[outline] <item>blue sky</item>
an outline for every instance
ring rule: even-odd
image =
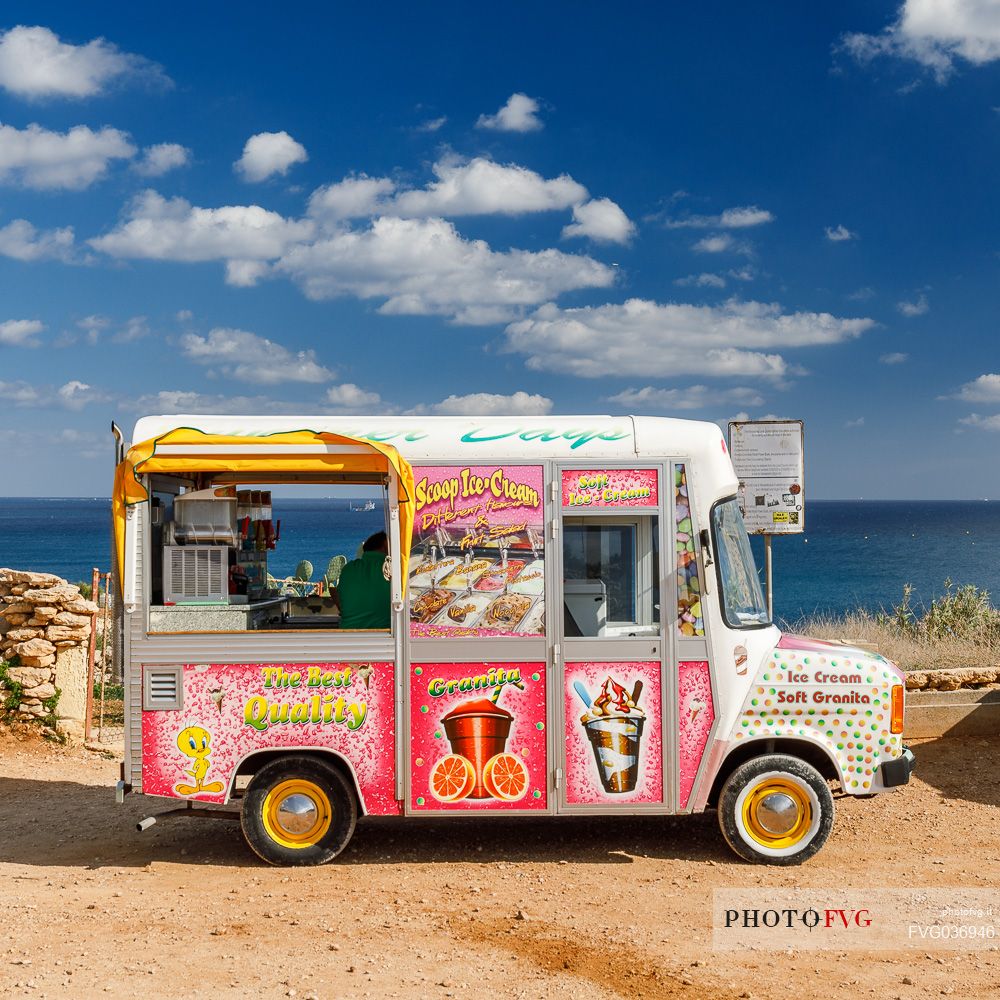
[[[159,17],[135,6],[7,3],[0,18],[0,494],[104,495],[110,486],[110,419],[128,428],[142,412],[500,413],[650,413],[714,420],[776,416],[805,420],[808,484],[812,497],[1000,497],[1000,358],[997,346],[1000,111],[1000,3],[966,0],[810,5],[698,5],[510,4],[498,15],[457,4],[437,4],[433,18],[404,4],[293,9],[279,22],[271,5],[175,5]]]

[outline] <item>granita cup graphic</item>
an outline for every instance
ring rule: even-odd
[[[484,785],[483,778],[484,767],[490,759],[504,752],[513,719],[513,715],[487,699],[475,699],[458,704],[441,719],[453,753],[464,757],[471,763],[475,773],[475,784],[468,797],[475,799],[490,798],[491,794]]]
[[[606,792],[615,794],[634,791],[638,782],[640,749],[646,714],[636,703],[642,690],[642,681],[637,681],[632,694],[609,677],[604,683],[600,694],[591,703],[589,695],[582,683],[576,682],[574,687],[588,708],[581,721],[594,753],[601,784]]]

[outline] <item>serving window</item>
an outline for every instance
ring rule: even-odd
[[[153,633],[192,632],[248,632],[266,630],[342,630],[391,631],[393,621],[391,538],[387,475],[350,473],[337,476],[296,475],[270,476],[268,482],[251,481],[237,473],[150,476],[149,530],[144,539],[149,583],[149,631]],[[331,496],[331,486],[355,496]]]
[[[563,518],[564,625],[566,637],[603,637],[658,634],[660,618],[659,583],[659,528],[657,515],[645,515],[630,519],[596,520],[592,517]]]

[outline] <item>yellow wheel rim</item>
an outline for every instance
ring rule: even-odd
[[[742,820],[744,829],[751,838],[763,846],[773,850],[782,850],[798,844],[806,835],[811,828],[813,816],[812,804],[805,790],[795,782],[785,778],[771,776],[764,779],[747,794],[742,804]]]
[[[328,795],[320,786],[311,781],[296,778],[282,781],[267,793],[262,808],[262,820],[267,835],[276,843],[289,849],[304,849],[319,843],[328,832],[332,822],[332,809]]]

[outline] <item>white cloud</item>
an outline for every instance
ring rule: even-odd
[[[241,158],[234,163],[234,169],[250,182],[259,182],[275,175],[285,176],[293,164],[305,162],[309,159],[305,148],[285,131],[274,133],[260,133],[250,137],[246,143]]]
[[[518,391],[508,395],[481,392],[464,395],[451,395],[441,401],[425,407],[419,407],[410,412],[417,414],[426,413],[438,415],[477,416],[508,415],[526,416],[531,415],[544,415],[550,413],[553,407],[553,401],[545,396]]]
[[[615,271],[587,256],[562,253],[552,249],[535,252],[516,250],[496,253],[482,240],[465,240],[448,221],[440,219],[404,219],[385,217],[376,219],[368,229],[338,231],[311,244],[292,246],[274,268],[294,279],[311,299],[328,299],[345,295],[386,300],[379,309],[383,314],[446,315],[466,323],[492,322],[513,318],[520,308],[548,301],[569,290],[611,286]]]
[[[664,389],[648,386],[641,388],[630,388],[607,398],[609,402],[617,403],[636,412],[646,409],[667,410],[699,410],[723,404],[758,406],[763,404],[764,399],[757,390],[745,387],[722,389],[699,384],[681,388]]]
[[[491,130],[524,133],[543,129],[543,123],[538,117],[539,105],[538,101],[522,93],[514,93],[495,115],[481,115],[476,123],[477,127]]]
[[[85,317],[77,321],[76,326],[83,331],[83,339],[90,346],[95,346],[104,341],[106,335],[113,325],[113,321],[108,317],[96,314]],[[151,332],[145,316],[133,316],[111,334],[110,342],[118,344],[131,343],[149,336]],[[55,347],[69,347],[79,342],[80,335],[68,331],[63,333],[55,343]]]
[[[385,206],[385,213],[404,217],[453,216],[493,214],[516,215],[533,212],[563,209],[586,198],[588,190],[566,174],[547,181],[535,172],[517,165],[501,165],[481,156],[468,161],[442,160],[432,166],[437,179],[422,190],[402,191]]]
[[[94,248],[117,258],[192,261],[226,260],[228,282],[235,285],[251,285],[265,275],[282,274],[291,278],[314,300],[349,295],[386,299],[379,310],[386,314],[442,314],[464,323],[497,323],[516,318],[524,307],[537,305],[570,290],[611,286],[615,271],[588,256],[555,250],[494,252],[483,240],[465,240],[451,223],[439,218],[424,219],[376,218],[370,226],[356,230],[333,224],[320,239],[315,238],[319,227],[313,219],[291,220],[255,205],[207,209],[195,207],[181,198],[165,199],[154,191],[146,191],[133,201],[126,219],[109,233],[88,241]]]
[[[784,313],[779,305],[731,300],[719,306],[701,306],[632,299],[621,304],[565,309],[548,303],[527,318],[507,326],[505,350],[526,355],[528,369],[560,372],[590,378],[624,375],[671,377],[693,374],[718,377],[751,376],[780,379],[793,370],[780,354],[761,351],[831,345],[855,338],[875,325],[871,318],[843,319],[824,313]]]
[[[288,401],[276,400],[266,395],[246,396],[228,396],[220,394],[208,394],[182,389],[164,390],[123,401],[122,405],[130,411],[146,414],[265,414],[300,414],[303,409],[303,401]]]
[[[364,390],[352,382],[330,387],[326,393],[326,401],[338,408],[349,409],[359,411],[379,404],[383,401],[378,393]]]
[[[852,301],[867,301],[874,297],[876,293],[871,287],[865,286],[847,295],[847,298]]]
[[[188,165],[190,161],[191,151],[185,146],[175,143],[161,143],[144,148],[141,159],[134,164],[134,170],[143,177],[159,177],[174,169]]]
[[[732,236],[728,234],[718,234],[704,237],[700,240],[693,244],[692,249],[697,252],[710,253],[720,253],[735,249],[736,242]]]
[[[34,189],[63,189],[78,190],[86,188],[104,176],[111,162],[117,159],[129,159],[137,153],[126,132],[106,127],[96,132],[85,126],[77,126],[64,133],[50,131],[34,123],[22,130],[0,123],[0,182],[7,182]]]
[[[36,406],[48,401],[42,391],[26,382],[22,381],[13,382],[0,380],[0,400],[10,403],[16,406]]]
[[[450,217],[497,214],[515,216],[528,213],[565,209],[588,198],[587,189],[566,174],[548,180],[535,172],[515,164],[503,165],[481,156],[467,160],[449,157],[436,162],[432,168],[436,179],[423,188],[398,190],[395,182],[387,178],[371,178],[363,174],[346,178],[340,182],[319,188],[310,198],[309,215],[328,221],[371,216],[378,214],[405,218]]]
[[[722,275],[711,273],[701,273],[696,275],[692,274],[681,278],[675,279],[674,284],[683,287],[690,286],[701,287],[724,288],[726,285],[726,280]]]
[[[100,37],[81,46],[61,41],[50,29],[40,26],[18,26],[0,34],[0,87],[18,96],[32,99],[53,97],[82,98],[94,96],[104,91],[111,82],[123,77],[141,78],[164,85],[171,85],[160,67],[139,56],[122,52],[114,45]]]
[[[308,212],[311,216],[333,221],[371,216],[378,213],[388,197],[395,189],[395,182],[387,178],[372,178],[363,173],[319,188],[310,196]]]
[[[226,261],[226,283],[235,287],[252,287],[269,274],[271,270],[270,266],[266,261],[238,259]]]
[[[292,352],[281,345],[253,333],[237,329],[215,328],[205,337],[192,333],[183,334],[180,339],[181,349],[185,357],[199,364],[217,366],[228,377],[255,384],[274,384],[285,382],[319,383],[328,381],[334,377],[334,372],[317,363],[313,350]]]
[[[1000,374],[984,374],[974,380],[963,385],[957,394],[956,398],[971,402],[993,403],[1000,404]]]
[[[87,342],[91,345],[96,345],[105,331],[111,326],[111,320],[107,317],[93,314],[85,317],[77,322],[77,326],[83,330]],[[66,341],[70,343],[75,342],[75,337]]]
[[[112,337],[113,342],[122,344],[134,342],[149,336],[151,332],[148,326],[147,320],[145,316],[136,316],[127,320],[126,322]]]
[[[922,292],[915,301],[901,301],[897,303],[897,308],[900,313],[905,316],[911,318],[926,314],[930,308],[928,301],[925,295]]]
[[[599,242],[628,243],[635,232],[635,225],[615,202],[607,198],[599,198],[573,206],[573,223],[563,228],[562,233],[563,238],[586,237]]]
[[[988,416],[982,416],[974,412],[967,417],[959,420],[959,424],[982,430],[996,432],[1000,432],[1000,414]]]
[[[825,236],[828,241],[835,242],[843,242],[857,239],[857,234],[851,231],[841,224],[839,224],[835,227],[825,227]]]
[[[137,196],[130,207],[128,218],[108,234],[88,241],[96,249],[118,258],[166,260],[190,262],[229,259],[236,261],[264,261],[277,258],[292,244],[312,237],[315,227],[311,220],[293,221],[256,205],[223,207],[212,209],[195,207],[182,198],[165,199],[155,191],[149,190]]]
[[[665,223],[666,227],[671,229],[684,228],[711,228],[738,229],[754,227],[774,221],[775,217],[770,211],[754,206],[743,206],[727,209],[718,215],[693,215],[675,219],[668,219]]]
[[[39,230],[27,220],[17,218],[0,229],[0,255],[26,262],[32,262],[49,259],[70,262],[75,259],[74,244],[74,231],[72,227],[47,230]]]
[[[859,417],[857,418],[846,421],[843,426],[847,429],[853,429],[863,427],[865,423],[865,417]]]
[[[770,211],[761,209],[756,206],[749,206],[724,210],[719,220],[719,225],[724,228],[745,228],[773,222],[775,217]]]
[[[442,116],[432,119],[426,120],[417,126],[415,130],[419,132],[432,133],[436,132],[442,128],[447,122],[447,116]]]
[[[110,398],[107,393],[79,380],[71,380],[57,388],[50,385],[33,385],[25,381],[7,382],[0,380],[0,401],[8,402],[19,407],[37,407],[57,405],[72,410],[78,410],[92,403],[105,402]]]
[[[45,324],[37,320],[9,320],[0,322],[0,346],[8,346],[34,348],[41,346],[41,342],[37,339],[37,335],[45,329]]]
[[[79,380],[71,380],[59,387],[56,393],[59,402],[68,409],[79,410],[93,403],[108,401],[109,397],[105,392]]]
[[[879,362],[886,365],[894,365],[901,364],[907,361],[909,357],[908,353],[896,352],[891,352],[880,355]]]
[[[951,73],[957,57],[978,66],[1000,59],[1000,9],[994,0],[904,0],[896,20],[877,35],[859,33],[844,35],[842,47],[860,61],[866,63],[880,56],[893,56],[915,60],[930,70],[939,82],[945,81]]]

